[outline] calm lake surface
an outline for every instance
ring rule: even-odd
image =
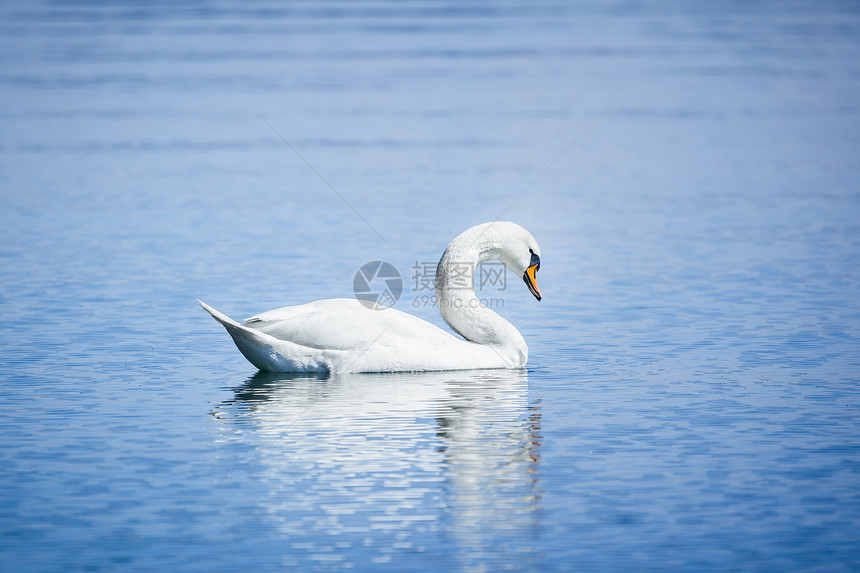
[[[857,571],[860,563],[860,11],[854,2],[662,3],[261,2],[95,3],[3,3],[0,13],[0,415],[0,571],[668,571]],[[512,274],[482,290],[530,343],[528,370],[316,377],[258,374],[194,299],[241,319],[271,308],[352,294],[353,275],[365,261],[387,260],[403,274],[404,291],[396,307],[443,325],[420,280],[423,263],[435,264],[448,241],[467,227],[499,218],[525,225],[542,245],[540,304]]]

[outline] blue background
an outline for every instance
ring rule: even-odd
[[[860,342],[860,14],[853,2],[291,2],[83,2],[3,3],[0,17],[0,460],[0,569],[11,571],[320,570],[607,571],[858,570],[860,527]],[[368,260],[389,260],[405,278],[399,307],[442,325],[437,311],[409,287],[415,262],[436,261],[449,240],[467,227],[501,217],[525,225],[542,245],[542,303],[533,300],[518,277],[509,276],[499,311],[519,328],[530,345],[529,371],[351,376],[328,379],[258,375],[195,301],[198,297],[236,318],[321,298],[350,296],[354,272]]]

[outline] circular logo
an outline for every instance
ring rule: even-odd
[[[355,274],[353,284],[354,295],[364,306],[376,310],[388,308],[394,305],[402,295],[403,283],[401,275],[395,267],[386,261],[371,261],[361,266]]]

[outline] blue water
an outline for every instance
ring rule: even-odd
[[[847,571],[860,569],[860,15],[854,2],[664,3],[376,2],[270,3],[82,3],[3,3],[0,13],[0,414],[0,568],[4,571],[233,571],[238,570],[519,571]],[[500,217],[526,226],[542,245],[540,304],[515,276],[487,291],[531,346],[528,371],[308,377],[258,374],[195,301],[197,297],[238,318],[280,306],[351,294],[354,272],[368,260],[389,260],[405,277],[399,308],[443,324],[413,285],[413,267],[437,260],[448,241],[467,227]]]

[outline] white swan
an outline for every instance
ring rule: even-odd
[[[459,338],[422,319],[392,308],[374,309],[355,299],[330,299],[268,311],[254,316],[242,325],[199,300],[201,306],[225,327],[244,356],[260,370],[278,372],[378,372],[456,370],[524,367],[527,361],[528,348],[519,331],[501,316],[481,304],[474,292],[472,277],[475,267],[483,261],[499,260],[510,270],[522,276],[531,293],[540,301],[541,297],[535,275],[540,266],[540,249],[532,235],[521,226],[508,222],[494,222],[475,226],[458,235],[447,247],[437,267],[436,280],[437,306],[449,326],[464,338]],[[463,269],[469,271],[467,288],[462,288]]]

